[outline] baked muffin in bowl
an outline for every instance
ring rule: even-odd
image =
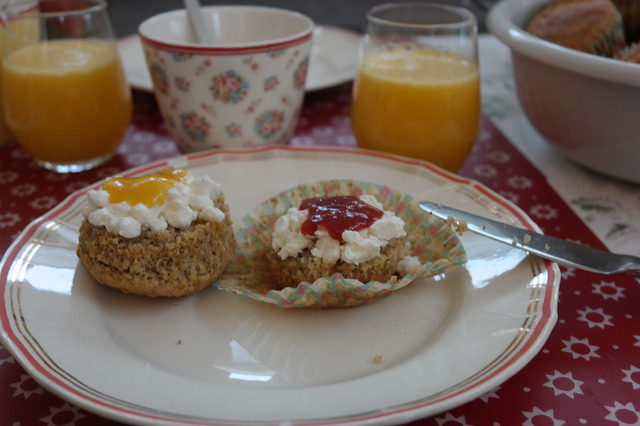
[[[545,40],[530,33],[526,29],[534,16],[549,4],[549,0],[502,0],[491,9],[487,19],[487,27],[493,35],[510,48],[515,84],[519,101],[526,116],[535,129],[562,154],[576,162],[593,170],[618,178],[634,182],[640,182],[640,169],[637,165],[637,159],[640,155],[640,122],[637,111],[640,104],[640,65],[569,48]]]

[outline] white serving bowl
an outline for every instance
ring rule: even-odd
[[[523,29],[531,17],[546,4],[549,0],[502,0],[491,9],[487,19],[487,27],[491,33],[510,48],[515,82],[519,101],[528,119],[538,132],[562,154],[580,164],[602,173],[640,184],[640,65],[597,56],[562,47],[545,41],[528,33]]]

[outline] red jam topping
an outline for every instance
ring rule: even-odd
[[[317,230],[326,231],[332,239],[339,241],[343,241],[342,234],[346,230],[357,231],[368,228],[378,219],[384,215],[382,211],[362,201],[354,196],[335,196],[333,197],[316,197],[303,200],[299,208],[301,210],[308,210],[309,214],[301,228],[301,234],[309,236],[313,236]]]

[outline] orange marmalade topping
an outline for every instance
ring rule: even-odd
[[[186,170],[178,169],[165,169],[156,174],[132,178],[114,178],[109,180],[103,185],[103,189],[109,194],[109,202],[115,204],[125,202],[131,205],[142,204],[150,208],[162,205],[166,198],[168,192],[176,183],[184,181],[188,173]]]
[[[345,230],[357,231],[368,228],[378,219],[384,215],[382,211],[362,201],[354,196],[335,196],[331,197],[316,197],[303,200],[298,210],[309,210],[308,218],[302,223],[301,232],[304,235],[313,236],[317,230],[325,230],[334,240],[343,241],[342,234]]]

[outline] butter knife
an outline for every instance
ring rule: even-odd
[[[458,231],[468,230],[472,232],[512,246],[543,258],[565,265],[596,273],[607,274],[626,272],[635,276],[640,276],[640,257],[613,253],[601,250],[520,228],[432,202],[422,201],[418,205],[425,211],[441,219],[451,222]]]

